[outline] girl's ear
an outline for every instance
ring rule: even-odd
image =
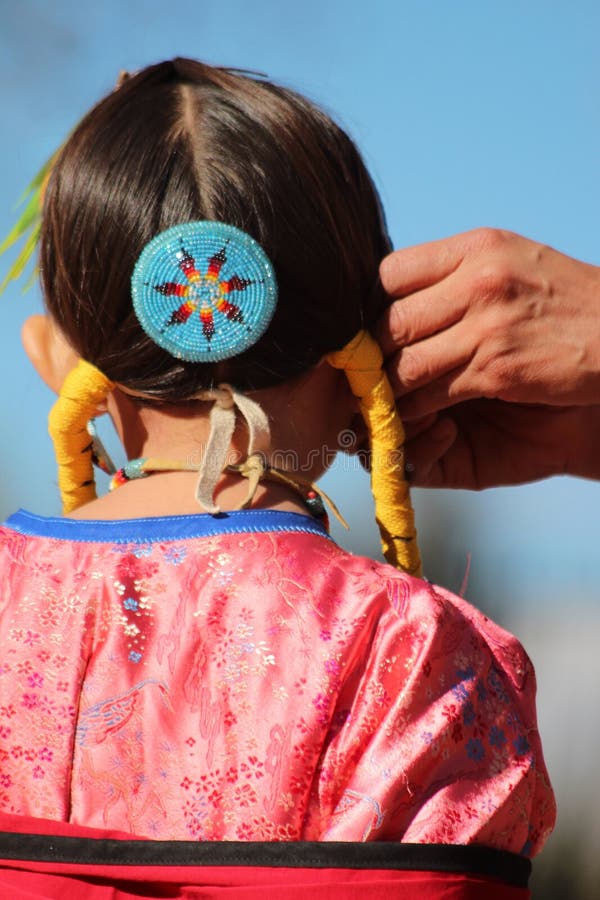
[[[21,335],[24,349],[34,367],[42,379],[54,392],[58,394],[66,376],[77,363],[79,358],[56,326],[47,315],[38,314],[29,317],[24,324]]]

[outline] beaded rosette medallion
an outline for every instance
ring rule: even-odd
[[[159,234],[145,246],[135,266],[132,278],[132,293],[134,309],[143,329],[157,344],[177,358],[197,362],[215,362],[240,354],[259,339],[270,323],[277,299],[277,285],[273,266],[262,248],[250,235],[228,224],[212,221],[196,221],[175,226]]]

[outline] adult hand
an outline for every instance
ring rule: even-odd
[[[405,451],[411,481],[419,486],[475,489],[523,483],[558,474],[568,474],[600,479],[600,405],[553,407],[540,405],[508,403],[500,400],[477,399],[457,404],[440,415],[432,414],[419,420],[405,421],[407,436]]]
[[[489,229],[483,229],[393,253],[381,265],[381,280],[389,295],[402,298],[391,305],[379,325],[378,336],[388,360],[388,370],[399,401],[400,414],[409,424],[408,454],[420,459],[415,465],[415,483],[475,488],[526,481],[561,472],[600,478],[600,460],[591,459],[593,442],[600,436],[600,338],[600,270],[517,235]],[[432,425],[431,415],[445,409],[443,420]],[[437,444],[434,439],[437,428],[447,432]]]

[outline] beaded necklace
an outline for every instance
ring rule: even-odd
[[[260,481],[267,480],[288,486],[297,493],[312,516],[321,521],[329,532],[329,520],[325,504],[326,503],[340,523],[347,529],[348,525],[330,497],[312,482],[291,475],[283,470],[268,465],[262,452],[250,455],[242,464],[225,466],[224,472],[240,475],[248,480],[248,493],[238,508],[243,509],[251,504]],[[156,457],[132,459],[113,474],[109,486],[111,491],[133,480],[144,478],[160,472],[187,471],[199,472],[200,466],[182,461],[167,460]]]

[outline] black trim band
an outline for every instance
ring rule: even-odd
[[[0,859],[90,865],[137,866],[243,866],[289,868],[324,868],[413,870],[476,874],[490,877],[518,887],[527,887],[532,865],[529,859],[509,852],[476,845],[414,844],[387,842],[356,843],[352,842],[253,842],[221,841],[216,842],[121,840],[0,832]]]

